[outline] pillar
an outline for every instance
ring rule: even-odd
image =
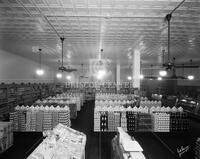
[[[139,79],[140,75],[140,51],[139,49],[135,49],[133,52],[132,65],[132,77],[133,87],[136,88],[140,89],[140,77]]]
[[[120,85],[119,87],[120,81],[120,64],[118,62],[116,65],[116,77],[117,91],[121,90],[120,89]]]

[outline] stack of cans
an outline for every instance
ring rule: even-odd
[[[165,113],[161,112],[159,113],[155,113],[153,114],[154,118],[154,132],[170,132],[170,115],[169,113]]]
[[[101,112],[100,121],[100,130],[103,131],[107,131],[108,129],[108,116],[107,112]]]
[[[94,115],[94,132],[96,132],[100,131],[100,112],[95,112]]]
[[[0,122],[0,154],[5,151],[13,145],[13,126],[12,122]]]
[[[108,114],[108,131],[113,132],[115,131],[115,115],[113,111],[109,111]]]
[[[128,111],[126,112],[127,124],[127,131],[130,132],[134,132],[136,129],[136,125],[137,123],[136,118],[137,120],[137,115],[132,111]]]

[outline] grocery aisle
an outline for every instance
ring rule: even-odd
[[[182,156],[181,158],[185,159],[192,155],[193,156],[193,147],[195,140],[197,136],[197,130],[199,130],[199,128],[198,124],[193,124],[197,122],[193,121],[192,120],[191,125],[192,125],[191,132],[187,133],[162,133],[142,132],[144,133],[139,132],[133,133],[133,135],[138,142],[140,143],[144,150],[144,153],[147,159],[173,159],[178,158],[177,148],[181,148],[179,147],[184,146],[190,145],[190,151],[183,155]],[[86,159],[110,159],[111,157],[111,141],[114,136],[117,133],[106,133],[108,132],[100,133],[94,133],[93,130],[93,120],[94,102],[87,102],[84,106],[84,107],[78,115],[78,119],[72,120],[72,128],[73,128],[80,131],[85,133],[87,136],[86,155]]]
[[[133,135],[138,142],[140,143],[143,148],[146,159],[175,159],[177,155],[176,149],[182,146],[187,146],[188,144],[193,145],[196,139],[200,132],[200,124],[195,121],[191,121],[191,132],[187,133],[154,133],[150,132],[138,133],[133,133]],[[77,119],[72,119],[72,128],[79,131],[83,132],[87,135],[86,154],[86,159],[111,159],[111,141],[116,133],[106,133],[108,132],[100,133],[93,133],[93,120],[94,102],[87,102],[78,114]],[[32,132],[20,132],[18,133],[14,133],[15,138],[14,139],[14,145],[7,151],[0,155],[0,159],[11,159],[15,158],[20,159],[25,159],[37,146],[42,140],[42,133]],[[191,159],[194,157],[189,157],[194,153],[193,150],[194,146],[190,146],[190,152],[185,154],[180,158],[185,159],[189,158]],[[168,149],[166,147],[160,140],[161,140],[176,154],[174,154]]]
[[[78,115],[77,119],[73,119],[72,122],[72,128],[76,130],[80,131],[86,134],[87,135],[86,154],[86,159],[110,159],[111,149],[111,140],[114,136],[117,133],[94,133],[93,131],[93,127],[94,105],[94,101],[92,101],[84,104],[84,106],[78,114]]]
[[[98,136],[94,135],[93,132],[93,117],[94,105],[94,101],[90,101],[92,102],[86,102],[82,108],[80,112],[78,112],[78,115],[76,119],[72,119],[71,121],[72,125],[71,127],[76,130],[80,131],[86,134],[87,138],[86,149],[86,159],[93,159],[98,157],[100,152],[99,151],[99,143]]]

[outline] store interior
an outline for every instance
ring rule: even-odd
[[[0,113],[0,159],[7,159],[131,159],[200,159],[200,46],[200,1],[196,0],[0,0]]]

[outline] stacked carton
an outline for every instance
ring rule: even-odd
[[[198,138],[196,142],[195,149],[195,159],[200,159],[200,138]]]
[[[172,132],[176,132],[185,131],[189,130],[189,119],[187,113],[175,112],[177,113],[170,113],[170,131]]]
[[[69,126],[71,125],[70,116],[70,112],[68,107],[67,106],[62,108],[58,106],[59,107],[53,108],[55,107],[32,107],[34,106],[23,108],[25,107],[19,107],[18,105],[17,110],[17,111],[13,113],[10,113],[10,121],[12,121],[14,123],[15,129],[13,130],[18,131],[34,131],[41,132],[47,130],[51,130],[59,123],[63,124],[64,125]]]
[[[126,112],[127,124],[127,130],[128,132],[132,132],[136,131],[136,125],[137,121],[136,120],[137,118],[135,113],[130,111],[131,112],[127,111],[129,112]]]
[[[108,131],[113,132],[115,131],[115,121],[114,123],[115,119],[115,115],[113,111],[109,111],[108,114]]]
[[[0,153],[1,153],[5,151],[13,145],[13,127],[12,122],[0,122]]]
[[[119,112],[115,112],[114,115],[114,125],[115,123],[114,127],[115,131],[117,131],[117,127],[120,127],[121,122],[120,119],[120,113]]]
[[[107,131],[108,129],[108,116],[107,112],[103,112],[105,113],[101,113],[100,120],[100,127],[101,131]]]
[[[121,126],[124,131],[127,131],[127,123],[126,112],[122,112],[121,115]]]
[[[100,112],[95,112],[94,115],[94,132],[99,132],[100,130]]]
[[[145,113],[138,113],[137,122],[137,131],[142,131],[146,132],[149,131],[153,131],[153,125],[152,118],[151,114]]]
[[[170,114],[168,113],[155,113],[153,114],[154,118],[154,132],[170,132]]]

